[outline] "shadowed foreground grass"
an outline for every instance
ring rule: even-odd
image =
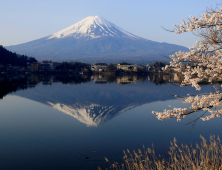
[[[138,152],[133,151],[132,154],[128,149],[126,153],[124,150],[124,158],[123,156],[124,163],[120,165],[115,161],[112,165],[106,157],[105,160],[111,164],[109,169],[120,170],[159,170],[222,170],[222,145],[218,135],[217,139],[215,139],[215,136],[210,136],[209,145],[203,136],[199,136],[202,140],[201,145],[196,144],[196,146],[192,146],[184,145],[178,146],[176,142],[177,142],[175,138],[171,144],[169,154],[169,159],[165,159],[160,156],[156,156],[153,148],[144,149],[144,151],[138,150]],[[101,168],[98,169],[101,170]]]

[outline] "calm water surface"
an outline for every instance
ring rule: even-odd
[[[202,90],[198,93],[193,87],[182,87],[176,86],[173,82],[177,80],[176,76],[146,76],[142,77],[134,76],[113,77],[95,76],[88,77],[86,76],[27,76],[15,75],[0,77],[0,106],[1,110],[0,115],[0,163],[2,169],[20,169],[24,170],[33,169],[78,169],[82,170],[97,169],[99,165],[103,169],[110,166],[104,160],[105,156],[112,162],[122,162],[123,150],[136,150],[144,147],[151,147],[154,143],[156,153],[168,157],[167,153],[171,142],[175,136],[179,144],[181,143],[194,144],[200,141],[200,134],[209,139],[210,134],[222,136],[221,126],[221,118],[217,118],[209,121],[204,122],[198,118],[202,112],[192,114],[188,116],[179,123],[174,119],[169,119],[162,121],[159,120],[150,112],[155,111],[162,111],[170,105],[178,107],[185,106],[182,102],[169,94],[170,93],[183,96],[187,94],[194,94],[208,92],[212,88],[208,85],[202,86]]]

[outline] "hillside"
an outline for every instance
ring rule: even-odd
[[[0,46],[0,64],[1,64],[5,65],[10,64],[18,66],[27,66],[27,62],[31,63],[33,62],[37,62],[37,60],[35,58],[26,56],[27,55],[21,55],[14,53],[13,53],[2,46]]]

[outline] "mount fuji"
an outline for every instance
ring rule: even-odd
[[[108,62],[131,61],[135,63],[147,61],[153,61],[166,59],[159,54],[169,55],[174,53],[180,50],[183,51],[187,51],[189,50],[185,47],[177,45],[165,43],[161,43],[145,39],[130,33],[124,30],[110,22],[99,16],[90,16],[69,27],[50,35],[36,40],[21,44],[5,47],[9,50],[17,53],[22,54],[28,55],[34,57],[39,60],[50,59],[56,61],[72,60],[90,62]]]

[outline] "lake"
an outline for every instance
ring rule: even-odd
[[[211,85],[203,85],[201,91],[197,91],[193,88],[189,86],[181,87],[177,85],[178,75],[155,75],[138,76],[134,75],[128,76],[115,76],[59,75],[6,75],[0,78],[0,106],[1,110],[0,115],[0,159],[1,169],[15,169],[19,170],[38,169],[56,170],[64,169],[95,170],[99,166],[104,169],[109,167],[109,163],[106,163],[104,157],[107,157],[111,163],[116,162],[123,163],[123,150],[129,149],[131,151],[140,149],[154,145],[156,153],[168,157],[170,143],[175,136],[179,144],[184,143],[189,145],[201,142],[200,135],[204,136],[208,141],[210,135],[222,135],[220,118],[216,118],[209,121],[203,121],[198,118],[203,112],[197,112],[190,115],[178,122],[175,118],[162,121],[159,120],[150,112],[155,111],[162,111],[169,108],[169,105],[180,107],[184,107],[188,104],[183,104],[182,101],[174,97],[174,95],[183,96],[190,94],[199,94],[211,91]]]

